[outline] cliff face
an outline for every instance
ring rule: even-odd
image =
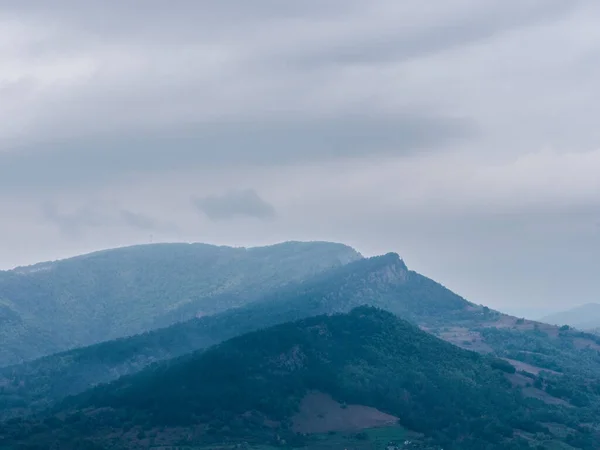
[[[389,253],[381,257],[381,267],[377,270],[371,272],[368,278],[370,282],[374,283],[395,284],[400,284],[404,283],[408,280],[409,272],[407,266],[397,253]]]

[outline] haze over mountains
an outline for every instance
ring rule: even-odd
[[[366,304],[378,306],[430,325],[441,321],[445,323],[455,318],[470,317],[470,310],[480,310],[435,282],[409,270],[397,254],[391,253],[383,256],[358,260],[349,264],[328,270],[303,282],[291,283],[281,288],[266,288],[260,300],[215,315],[196,318],[161,329],[135,336],[116,340],[57,354],[19,365],[0,369],[0,380],[18,388],[6,389],[0,395],[0,404],[5,405],[4,416],[30,410],[36,410],[68,395],[78,393],[97,383],[111,381],[122,375],[138,371],[150,363],[170,358],[212,345],[234,336],[260,328],[315,315],[349,311],[354,307]]]
[[[200,244],[157,244],[103,251],[61,261],[37,264],[0,273],[0,337],[3,344],[0,348],[0,366],[14,363],[72,348],[139,333],[197,316],[216,313],[258,298],[262,293],[290,282],[301,280],[324,270],[361,258],[355,250],[341,244],[289,242],[279,245],[246,249]]]
[[[0,15],[0,450],[600,450],[600,341],[598,261],[600,250],[600,0],[442,0],[176,1],[1,0]]]
[[[596,303],[589,303],[570,309],[545,316],[539,320],[550,324],[563,325],[568,325],[583,330],[591,330],[600,328],[600,304]]]
[[[98,304],[111,305],[114,315],[105,314],[100,324],[89,323],[98,337],[119,331],[129,335],[127,323],[146,329],[144,333],[83,347],[0,369],[0,419],[7,420],[0,436],[0,448],[45,448],[51,442],[61,448],[146,448],[150,445],[204,445],[218,443],[280,446],[315,444],[316,430],[351,433],[340,442],[327,440],[327,449],[366,444],[352,434],[370,427],[386,425],[390,432],[408,434],[426,448],[527,448],[533,447],[595,449],[599,438],[600,386],[600,339],[592,334],[512,317],[466,300],[434,281],[409,269],[396,252],[368,259],[342,244],[297,242],[250,250],[198,245],[170,244],[124,248],[3,273],[3,303],[28,320],[8,322],[2,333],[17,330],[22,333],[9,342],[20,345],[19,336],[40,337],[39,330],[76,337],[82,327],[64,331],[54,317],[45,324],[42,312],[66,302],[62,314],[75,307],[73,321],[83,319],[83,311],[98,313]],[[488,418],[482,435],[478,418],[485,409]],[[317,333],[312,341],[310,330],[330,330],[337,330],[333,335]],[[422,331],[392,317],[391,313],[418,326]],[[288,369],[273,369],[272,361],[280,361]],[[315,407],[325,419],[311,417]],[[389,335],[380,328],[396,330]],[[275,390],[263,393],[268,384]],[[363,309],[362,304],[381,309]],[[392,391],[402,384],[404,391]]]

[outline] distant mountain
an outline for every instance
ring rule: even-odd
[[[600,338],[571,329],[567,330],[505,315],[469,302],[437,283],[409,269],[396,253],[364,259],[320,273],[302,282],[291,283],[264,295],[260,300],[211,316],[197,318],[162,329],[66,352],[0,370],[0,417],[8,417],[42,409],[69,395],[77,394],[94,385],[115,380],[120,376],[138,372],[150,364],[199,350],[250,331],[316,315],[348,312],[355,307],[366,304],[385,309],[417,324],[427,331],[463,348],[491,354],[506,359],[521,372],[514,381],[526,387],[526,394],[550,403],[600,406]],[[526,386],[537,380],[538,387]]]
[[[559,448],[560,442],[572,445],[563,448],[594,449],[599,437],[573,422],[568,410],[523,397],[508,381],[515,369],[503,361],[464,350],[442,341],[389,313],[362,306],[344,315],[319,316],[280,325],[238,337],[200,353],[191,354],[71,398],[56,410],[36,418],[5,423],[2,430],[4,447],[77,449],[94,448],[164,448],[168,446],[245,446],[251,448],[255,445],[295,446],[321,442],[323,438],[312,433],[327,431],[334,433],[350,429],[356,432],[374,426],[402,427],[417,433],[420,448],[475,449],[529,449],[531,444],[537,448]],[[370,437],[357,434],[354,443]]]
[[[459,320],[481,316],[483,309],[475,306],[433,281],[409,270],[397,254],[392,253],[382,256],[359,260],[321,273],[303,282],[291,283],[281,288],[266,292],[260,300],[217,314],[194,319],[165,328],[126,338],[115,340],[65,352],[10,367],[0,368],[0,386],[5,386],[0,392],[0,417],[17,415],[45,407],[66,396],[78,393],[96,384],[112,381],[123,375],[137,372],[149,364],[201,349],[246,332],[310,316],[348,311],[357,306],[368,304],[384,308],[416,322],[433,324],[454,319]]]
[[[596,303],[589,303],[564,311],[548,315],[540,319],[541,322],[557,325],[568,325],[581,330],[590,330],[596,328],[600,328],[600,304]]]
[[[144,332],[198,316],[213,314],[254,301],[268,291],[294,281],[303,280],[323,271],[362,258],[355,250],[345,245],[322,242],[289,242],[272,246],[246,249],[197,244],[161,244],[137,246],[98,252],[65,260],[0,272],[0,366],[11,364],[68,349]]]

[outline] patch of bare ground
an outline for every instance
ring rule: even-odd
[[[491,347],[485,343],[480,333],[475,331],[472,331],[465,327],[450,327],[439,333],[438,337],[459,347],[481,353],[488,353],[494,351]]]
[[[524,371],[536,375],[543,371],[557,375],[561,375],[560,373],[549,369],[543,368],[536,366],[521,361],[505,358],[501,358],[508,362],[512,365],[519,371]]]
[[[540,424],[544,426],[553,434],[553,435],[561,438],[565,438],[569,435],[572,430],[568,427],[562,424],[560,424],[552,422],[544,422]]]
[[[489,327],[502,328],[510,328],[517,327],[525,325],[525,321],[520,321],[518,318],[502,314],[496,320],[484,323],[483,326]]]
[[[536,330],[544,333],[551,337],[557,338],[562,335],[561,331],[559,326],[549,324],[530,320],[522,319],[512,316],[502,314],[495,320],[481,323],[480,326],[490,328],[509,328],[524,331]],[[595,350],[600,350],[600,345],[590,338],[582,337],[574,337],[573,342],[576,348],[580,349],[588,347]],[[566,334],[567,338],[570,335]]]
[[[505,374],[505,377],[510,381],[514,388],[515,387],[526,387],[529,383],[530,385],[532,380],[527,377],[523,375],[518,373],[513,373],[515,374]]]
[[[576,348],[578,349],[582,349],[589,348],[595,350],[600,351],[600,345],[597,344],[594,340],[586,338],[585,338],[578,337],[573,339],[573,343]]]
[[[557,326],[516,317],[504,314],[501,314],[493,320],[492,320],[481,323],[480,326],[490,328],[509,328],[523,331],[536,330],[543,332],[552,337],[558,337],[560,332],[559,327]]]
[[[535,321],[521,319],[511,316],[503,315],[495,322],[485,323],[482,325],[486,327],[507,328],[507,327],[523,331],[532,330],[537,330],[546,334],[550,337],[557,338],[561,336],[569,337],[568,331],[564,336],[562,333],[559,326]],[[573,337],[572,340],[574,345],[577,349],[590,348],[596,350],[600,350],[600,345],[590,338],[582,337]]]
[[[514,374],[506,374],[506,377],[514,387],[520,387],[522,392],[525,397],[536,398],[548,404],[557,405],[571,406],[568,402],[553,396],[542,390],[531,386],[531,379],[521,374],[516,373]],[[507,361],[513,363],[512,359]]]
[[[323,433],[331,431],[356,431],[368,428],[391,426],[397,424],[398,418],[380,411],[374,408],[362,405],[342,405],[327,394],[316,392],[311,392],[304,397],[300,405],[300,410],[292,419],[292,427],[295,432],[308,433]]]
[[[514,435],[526,440],[529,442],[533,442],[535,439],[535,435],[531,433],[521,430],[516,429],[515,431],[514,429]]]
[[[569,407],[572,407],[572,405],[566,401],[552,396],[546,392],[542,390],[532,387],[527,387],[522,389],[522,392],[525,397],[529,397],[538,399],[548,404],[557,405],[561,405]]]

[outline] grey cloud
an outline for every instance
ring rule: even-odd
[[[87,204],[66,212],[62,210],[52,203],[45,203],[41,209],[42,217],[57,226],[62,234],[69,237],[79,237],[89,229],[98,228],[119,227],[123,226],[145,231],[164,232],[176,232],[179,228],[174,224],[161,221],[137,212],[130,211],[126,209],[120,209],[116,211],[103,209],[95,205]]]
[[[301,2],[285,3],[274,0],[256,0],[250,3],[242,0],[225,0],[210,3],[191,0],[179,0],[176,7],[166,7],[164,2],[159,0],[146,0],[141,8],[139,1],[123,0],[107,8],[105,4],[72,0],[60,0],[49,3],[41,0],[23,2],[12,0],[0,1],[3,11],[15,14],[25,14],[40,18],[54,18],[71,26],[102,33],[114,33],[113,37],[122,38],[124,33],[131,36],[139,32],[146,32],[151,36],[173,36],[174,29],[180,37],[200,34],[208,30],[212,33],[219,30],[232,31],[249,24],[253,27],[260,23],[284,19],[307,20],[341,19],[353,16],[368,8],[366,2],[355,0],[309,0]],[[470,29],[482,30],[474,35],[484,37],[490,34],[486,30],[497,31],[537,22],[553,15],[562,13],[580,4],[581,0],[514,0],[486,5],[485,11],[470,19],[463,18],[452,27],[457,35],[471,34]],[[425,11],[431,18],[449,11],[470,11],[480,6],[480,1],[463,1],[445,2],[434,8],[419,1],[407,1],[389,13],[397,13],[401,21],[408,14]],[[369,4],[375,10],[379,9],[385,13],[394,2],[386,0],[375,0]],[[440,29],[440,36],[448,37],[446,30]]]
[[[444,17],[432,15],[430,25],[421,27],[396,27],[373,36],[362,36],[358,39],[346,39],[339,45],[324,46],[321,50],[314,50],[298,60],[310,65],[373,63],[392,60],[397,62],[431,55],[484,40],[502,33],[563,17],[577,7],[579,1],[568,2],[563,0],[529,0],[516,3],[512,2],[500,2],[488,5],[479,11],[474,11],[475,8],[468,8],[461,14],[448,20]]]
[[[165,222],[140,213],[131,211],[125,209],[121,209],[118,216],[123,223],[132,228],[149,231],[166,232],[176,232],[179,228],[174,224],[169,222]]]
[[[242,0],[230,0],[209,3],[186,0],[178,2],[177,7],[166,7],[164,2],[156,0],[146,1],[142,9],[138,1],[121,1],[108,8],[102,3],[63,0],[50,3],[39,1],[24,2],[12,1],[0,2],[5,11],[63,23],[82,37],[99,36],[108,41],[142,42],[151,40],[164,45],[175,44],[188,46],[202,39],[212,43],[215,38],[237,43],[255,33],[259,29],[282,23],[304,21],[308,31],[313,23],[329,20],[333,28],[340,22],[361,18],[363,23],[370,19],[363,12],[369,10],[397,18],[399,25],[381,30],[376,27],[365,34],[362,26],[349,30],[337,39],[333,30],[329,39],[314,42],[305,49],[297,41],[294,50],[272,51],[266,43],[250,49],[250,56],[266,67],[270,65],[316,64],[370,62],[393,59],[402,60],[435,53],[485,39],[495,35],[564,16],[585,0],[518,0],[490,3],[481,9],[481,2],[474,0],[446,2],[433,10],[421,2],[411,1],[399,3],[386,0],[374,0],[368,3],[354,0],[329,0],[283,3],[272,0],[260,0],[249,3]],[[427,12],[430,26],[413,26],[411,15]],[[53,51],[43,42],[35,48],[39,51]],[[66,45],[79,45],[73,35]],[[295,36],[286,34],[277,38],[295,40]]]
[[[52,203],[47,203],[42,206],[41,212],[44,219],[56,225],[63,234],[71,236],[76,236],[80,235],[83,229],[92,227],[93,228],[110,225],[110,222],[105,216],[101,215],[94,209],[89,206],[83,206],[71,212],[64,212],[58,209],[56,205]]]
[[[237,191],[231,191],[222,195],[218,196],[194,197],[192,201],[196,208],[213,221],[234,219],[240,217],[249,217],[263,220],[275,217],[276,212],[274,207],[263,199],[252,189]]]
[[[90,77],[62,94],[40,103],[39,123],[16,144],[0,148],[0,188],[18,191],[102,184],[133,174],[215,166],[320,163],[338,159],[379,156],[405,156],[422,150],[438,151],[456,144],[471,143],[480,137],[480,119],[465,113],[454,116],[435,107],[435,98],[410,98],[414,85],[404,83],[400,70],[398,80],[379,90],[370,74],[346,80],[344,69],[360,62],[376,73],[381,61],[410,59],[477,42],[494,35],[566,15],[582,1],[542,0],[507,1],[484,7],[476,0],[453,0],[434,9],[419,2],[310,1],[286,5],[270,0],[251,3],[235,0],[214,3],[183,1],[173,8],[160,1],[124,1],[107,8],[104,4],[71,0],[21,2],[0,0],[3,10],[23,18],[33,17],[60,30],[33,46],[34,52],[59,58],[76,49],[75,55],[92,56],[100,54],[99,69]],[[101,58],[131,43],[131,67],[115,55],[116,61]],[[224,51],[223,62],[207,68],[201,65],[212,47]],[[348,90],[325,99],[329,85],[335,91],[337,79]],[[411,25],[412,13],[432,19]],[[391,108],[385,101],[386,93],[393,97]],[[379,30],[379,20],[385,20],[385,29]],[[319,40],[310,37],[317,27]]]
[[[276,0],[256,0],[250,3],[242,0],[222,0],[218,2],[200,2],[193,0],[179,0],[176,5],[167,6],[162,0],[145,0],[142,7],[138,0],[122,0],[113,4],[108,8],[104,3],[82,2],[75,0],[56,0],[51,5],[45,1],[35,0],[23,2],[12,0],[1,0],[0,5],[5,12],[16,14],[25,14],[43,18],[54,17],[73,26],[78,26],[84,29],[105,32],[117,33],[118,38],[121,32],[131,35],[141,31],[154,36],[158,33],[162,35],[172,35],[173,30],[186,35],[202,33],[208,28],[212,32],[223,28],[228,31],[239,30],[240,25],[290,17],[301,18],[320,18],[341,15],[361,2],[355,0],[308,0],[301,2],[283,3]]]
[[[466,139],[476,133],[476,126],[468,120],[415,114],[380,116],[357,113],[331,118],[272,118],[263,122],[238,122],[205,124],[191,127],[108,137],[97,137],[53,143],[45,143],[0,154],[0,189],[31,189],[89,184],[95,182],[104,182],[133,173],[155,172],[211,166],[256,165],[274,165],[327,161],[343,158],[371,157],[379,155],[404,155],[443,146],[457,140]]]

